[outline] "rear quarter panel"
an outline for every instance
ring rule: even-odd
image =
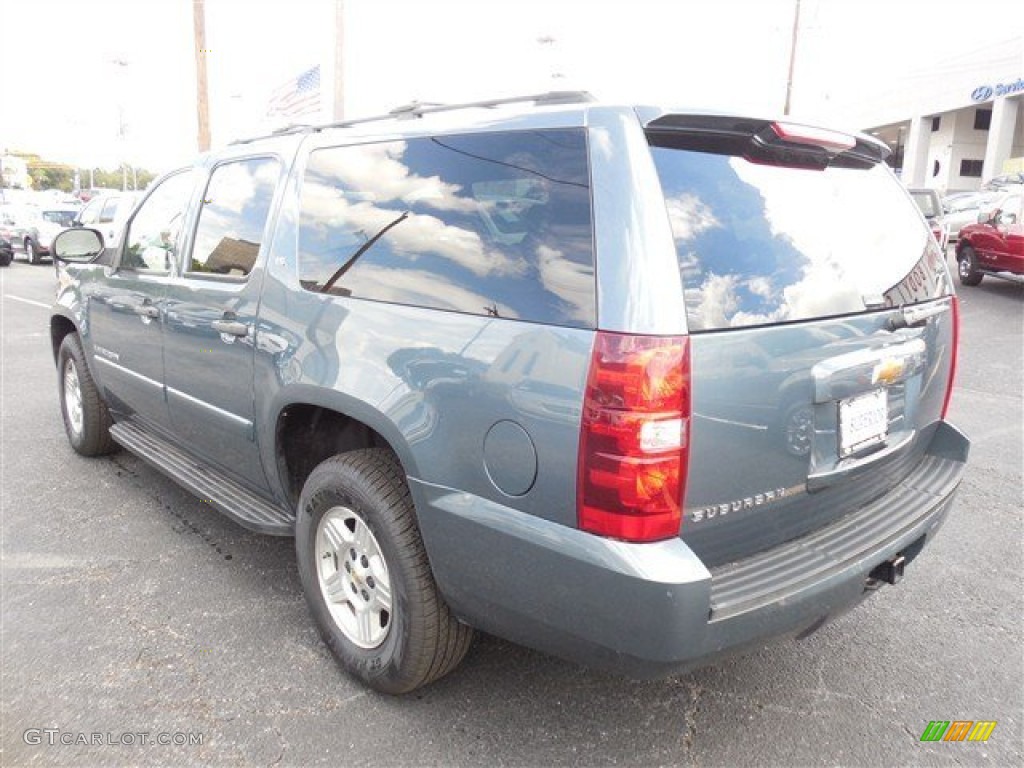
[[[575,479],[582,391],[589,362],[593,331],[476,316],[309,292],[300,286],[296,272],[296,229],[300,170],[288,183],[273,246],[259,314],[255,368],[256,422],[262,425],[261,450],[265,466],[274,474],[277,466],[273,430],[281,410],[293,403],[309,403],[338,410],[369,425],[390,442],[411,478],[465,492],[556,522],[575,526]],[[500,422],[511,422],[513,439],[488,445],[488,433]],[[279,493],[285,494],[280,477],[275,478]],[[430,515],[430,508],[418,508],[418,515]]]

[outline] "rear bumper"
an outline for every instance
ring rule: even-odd
[[[944,522],[961,479],[969,448],[968,438],[946,422],[935,430],[926,456],[909,476],[882,498],[824,528],[741,561],[708,570],[681,539],[638,545],[608,540],[539,519],[465,493],[412,480],[424,540],[438,584],[455,613],[466,622],[485,631],[590,666],[643,677],[668,674],[773,637],[808,633],[857,604],[869,593],[868,574],[882,562],[902,553],[909,564]]]

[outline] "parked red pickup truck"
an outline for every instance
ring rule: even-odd
[[[960,229],[956,255],[960,282],[968,286],[978,285],[985,274],[1012,279],[1024,279],[1024,187],[1002,197],[990,212],[979,217],[979,222]]]

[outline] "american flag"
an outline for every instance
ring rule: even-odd
[[[295,117],[320,112],[320,66],[317,65],[285,83],[273,92],[268,103],[267,116]]]

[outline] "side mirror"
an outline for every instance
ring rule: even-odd
[[[68,229],[58,234],[51,244],[52,253],[58,261],[70,263],[88,263],[93,261],[103,253],[104,249],[103,237],[100,232],[92,229],[78,228],[80,229]]]
[[[1010,211],[1001,211],[994,217],[996,225],[1005,226],[1012,226],[1017,222],[1017,218],[1016,214]]]

